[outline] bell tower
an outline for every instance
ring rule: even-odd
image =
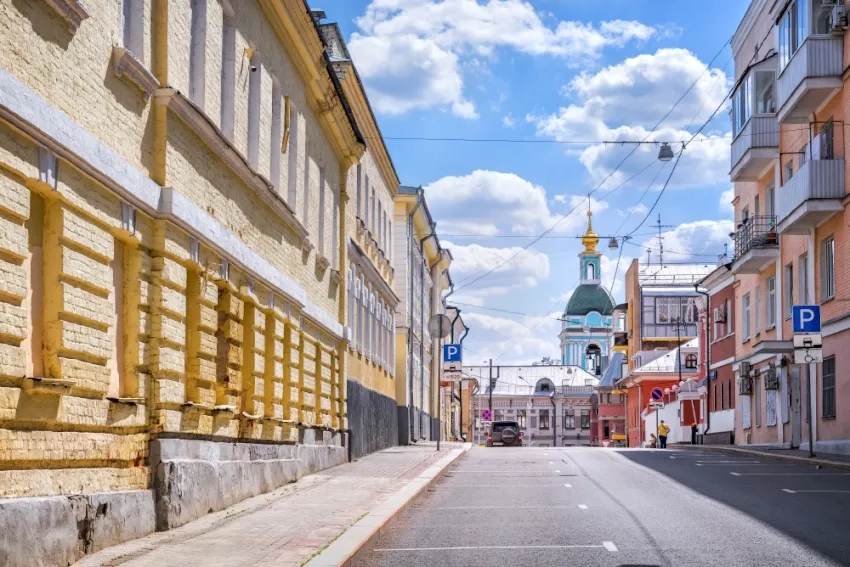
[[[601,269],[601,254],[597,251],[596,246],[599,241],[599,236],[593,231],[592,222],[592,212],[589,208],[587,213],[588,219],[587,229],[581,240],[585,248],[579,255],[580,259],[580,284],[599,284],[601,279],[600,271]]]

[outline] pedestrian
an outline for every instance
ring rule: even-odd
[[[655,434],[651,432],[650,437],[650,448],[656,448],[657,446],[657,438]]]
[[[664,420],[661,420],[658,428],[658,432],[659,448],[664,449],[667,447],[667,438],[670,431],[670,427],[666,424]]]
[[[691,425],[691,441],[692,445],[696,445],[697,443],[697,438],[698,426],[696,421],[693,421]]]

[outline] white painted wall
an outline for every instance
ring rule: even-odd
[[[734,431],[735,427],[735,410],[730,409],[728,410],[718,411],[710,413],[710,429],[709,434],[730,431]]]

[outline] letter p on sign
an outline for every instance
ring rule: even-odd
[[[808,306],[793,306],[792,311],[793,329],[794,333],[821,333],[821,327],[820,306],[814,305]]]

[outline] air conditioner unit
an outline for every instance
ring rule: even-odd
[[[777,371],[775,367],[771,366],[764,374],[764,386],[765,390],[779,390],[779,376]]]
[[[752,395],[753,391],[753,382],[751,378],[741,378],[739,382],[739,395]]]
[[[741,376],[749,376],[752,370],[752,365],[748,362],[745,361],[740,363],[739,371]]]
[[[832,8],[830,16],[830,27],[832,32],[840,32],[847,29],[847,19],[845,6],[841,5],[837,5]]]
[[[725,307],[722,307],[713,309],[713,318],[714,322],[718,322],[721,323],[726,322],[726,314]]]

